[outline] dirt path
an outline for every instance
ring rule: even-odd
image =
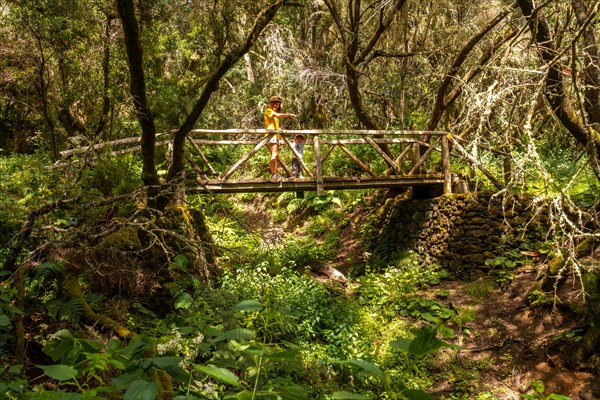
[[[591,386],[595,381],[593,374],[587,371],[575,371],[568,367],[568,356],[572,342],[567,336],[576,326],[578,317],[566,307],[532,307],[526,296],[535,279],[535,271],[531,268],[521,270],[504,290],[493,288],[492,282],[480,281],[470,283],[449,281],[436,286],[436,290],[443,289],[448,295],[442,302],[450,306],[475,310],[475,320],[466,324],[469,335],[464,336],[455,362],[474,369],[476,378],[471,383],[479,392],[492,391],[499,399],[520,399],[520,393],[525,393],[530,387],[531,380],[543,380],[547,394],[554,393],[570,396],[574,400],[590,400],[599,398]],[[437,396],[448,395],[454,392],[458,382],[450,383],[438,384],[435,390]],[[572,288],[563,295],[572,298],[562,298],[563,302],[579,302],[572,294],[577,291]],[[437,360],[443,369],[444,361]]]

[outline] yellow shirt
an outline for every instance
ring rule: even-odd
[[[279,118],[273,115],[274,111],[271,107],[269,107],[265,110],[264,115],[264,123],[265,129],[274,130],[279,130],[280,128],[279,122]],[[277,139],[280,140],[280,136],[281,135],[277,134]],[[267,133],[265,136],[268,135]]]

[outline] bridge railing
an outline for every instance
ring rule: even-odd
[[[187,153],[188,161],[197,172],[204,185],[222,192],[276,190],[316,190],[321,193],[326,188],[362,188],[425,185],[442,185],[445,193],[451,193],[452,180],[450,156],[459,157],[481,171],[498,189],[503,187],[488,171],[461,146],[465,141],[446,132],[433,131],[369,130],[285,130],[275,131],[239,129],[217,130],[196,129],[191,131],[187,138],[190,147]],[[299,158],[305,178],[285,180],[283,187],[271,185],[260,178],[267,170],[268,151],[262,150],[275,133],[281,136],[283,149],[288,149],[280,155],[280,166],[290,178],[291,172],[288,163],[294,155]],[[114,155],[140,152],[141,136],[64,150],[60,155],[63,160],[70,158],[70,163],[93,159],[100,153]],[[304,157],[300,158],[293,147],[293,139],[299,133],[306,137]],[[168,133],[161,133],[156,135],[156,145],[170,147],[172,143],[172,136]],[[230,152],[213,151],[212,146],[237,147],[236,151]],[[484,148],[509,161],[510,154]],[[258,181],[255,186],[243,185],[239,182]],[[58,162],[54,168],[70,164],[65,162]],[[343,157],[330,157],[336,151]],[[227,153],[228,157],[217,156]],[[262,163],[258,168],[256,162]]]
[[[430,178],[436,176],[444,181],[444,191],[450,192],[451,179],[450,170],[450,156],[447,133],[443,132],[350,130],[290,130],[268,131],[263,129],[253,130],[214,130],[194,129],[187,138],[207,168],[217,179],[228,180],[245,164],[259,153],[262,148],[266,146],[272,136],[276,134],[280,135],[283,147],[289,149],[292,156],[297,158],[300,162],[305,176],[316,180],[317,192],[322,191],[324,181],[327,177],[325,166],[332,153],[338,149],[357,167],[352,169],[352,175],[358,177],[406,180],[411,179],[415,180],[426,176]],[[217,172],[202,149],[206,146],[248,146],[249,150],[222,172]],[[294,137],[301,133],[306,137],[304,158],[299,156],[293,146]],[[352,149],[357,146],[368,147],[371,151],[369,160]],[[291,173],[284,157],[280,157],[280,165],[290,177]],[[341,177],[344,173],[336,170],[335,177]],[[374,169],[378,162],[379,170]],[[313,160],[312,166],[308,160]]]

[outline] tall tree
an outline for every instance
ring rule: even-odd
[[[361,0],[351,0],[344,6],[342,2],[337,0],[324,0],[333,20],[337,30],[337,39],[341,42],[343,49],[343,60],[345,67],[346,80],[349,97],[353,108],[359,122],[367,129],[379,129],[379,126],[367,110],[363,102],[360,84],[360,78],[366,73],[360,69],[373,60],[373,54],[383,36],[390,27],[407,0],[396,0],[390,1],[376,0],[364,5]]]
[[[588,122],[591,125],[598,131],[600,122],[600,66],[599,51],[597,39],[593,21],[594,14],[598,14],[598,2],[587,2],[580,0],[572,0],[572,4],[578,25],[582,31],[583,49],[583,63],[584,101],[584,108]],[[574,54],[573,60],[577,59]]]
[[[490,44],[473,67],[460,80],[458,76],[461,68],[469,55],[487,34],[503,20],[510,13],[510,9],[502,10],[469,39],[460,51],[454,58],[452,63],[438,88],[434,105],[429,118],[425,126],[425,130],[431,131],[436,130],[440,121],[448,107],[456,100],[465,84],[471,81],[482,69],[492,56],[505,42],[516,34],[516,30],[509,30],[501,37]]]
[[[142,142],[141,140],[143,166],[142,171],[142,180],[146,186],[156,186],[159,182],[154,159],[155,152],[156,130],[155,122],[150,107],[146,91],[146,81],[143,63],[143,50],[141,42],[139,24],[135,13],[134,0],[117,0],[117,6],[123,29],[128,60],[130,79],[130,90],[142,132]]]
[[[192,129],[208,103],[213,93],[217,90],[219,82],[234,65],[248,52],[274,17],[279,8],[285,4],[287,0],[271,0],[266,2],[255,16],[250,28],[245,32],[242,40],[231,48],[227,48],[226,43],[230,39],[229,26],[223,26],[218,29],[214,39],[218,42],[213,55],[215,60],[210,64],[209,72],[203,79],[203,83],[196,101],[184,121],[174,135],[172,163],[168,171],[167,180],[171,181],[184,170],[184,148],[186,136]],[[156,131],[153,115],[148,101],[144,70],[142,40],[133,0],[116,0],[123,27],[130,69],[131,91],[142,131],[142,153],[144,165],[142,175],[145,185],[155,185],[158,181],[154,159],[154,150]],[[165,205],[167,198],[162,198],[153,206],[161,207]],[[227,5],[223,5],[222,13],[226,14]],[[221,3],[215,2],[214,7]]]
[[[274,17],[279,8],[285,4],[287,0],[270,0],[259,13],[255,18],[253,23],[249,31],[245,33],[245,38],[241,43],[219,57],[218,62],[213,66],[211,74],[207,77],[198,99],[183,123],[175,134],[173,146],[173,161],[168,173],[168,180],[172,179],[182,171],[184,167],[184,149],[185,139],[187,135],[191,130],[206,106],[213,92],[218,89],[218,84],[223,76],[247,53],[258,39],[265,28]]]
[[[560,55],[552,36],[550,26],[542,10],[534,7],[532,0],[516,0],[523,14],[527,19],[529,28],[537,46],[541,61],[545,64],[546,69],[544,94],[554,114],[574,139],[586,148],[589,160],[597,179],[600,180],[600,134],[585,124],[583,118],[577,114],[572,101],[565,89],[563,78],[563,69]],[[595,25],[589,24],[591,17],[583,25],[581,31],[588,29],[593,30]],[[594,7],[595,13],[598,13],[598,1]],[[587,64],[593,66],[593,58]],[[596,100],[592,99],[592,104]]]

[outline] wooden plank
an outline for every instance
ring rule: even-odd
[[[299,161],[302,166],[303,169],[309,177],[313,176],[309,168],[304,161],[303,156],[300,156],[293,146],[293,145],[286,137],[282,137],[287,146],[291,149],[292,152]]]
[[[329,156],[332,152],[336,146],[335,145],[331,145],[326,151],[324,156],[322,158],[322,163],[326,162],[325,161]]]
[[[187,139],[192,145],[201,158],[203,162],[209,169],[211,173],[212,174],[216,176],[217,174],[216,172],[204,154],[198,146],[188,135]]]
[[[270,139],[275,133],[274,132],[267,136],[254,147],[251,151],[247,153],[239,160],[230,167],[221,177],[224,180],[228,179],[238,168],[246,162],[253,156],[263,147],[267,144]]]
[[[102,149],[106,147],[113,147],[122,145],[126,144],[137,143],[141,142],[141,136],[137,136],[124,139],[120,139],[108,142],[94,144],[89,146],[85,146],[59,152],[60,157],[66,157],[70,155],[84,153],[91,150],[98,150]],[[167,134],[168,133],[159,133],[154,137],[158,138]]]
[[[381,144],[397,144],[414,143],[418,143],[426,145],[426,142],[420,141],[418,139],[406,138],[372,138],[368,136],[363,137],[365,138],[345,139],[339,139],[321,140],[321,144],[340,144],[344,145],[351,144],[370,144],[374,143]]]
[[[392,169],[398,173],[400,173],[401,172],[399,168],[395,163],[377,144],[374,140],[368,137],[365,137],[365,140],[383,157],[386,162]]]
[[[321,154],[321,150],[319,140],[319,134],[313,134],[314,155],[316,168],[316,178],[315,182],[316,184],[316,188],[318,196],[322,196],[324,193],[324,183],[322,163]]]
[[[222,140],[200,139],[193,139],[188,136],[193,143],[200,145],[255,145],[258,139],[252,140]]]
[[[366,172],[371,176],[375,177],[375,174],[355,155],[348,149],[344,146],[343,145],[339,145],[340,148],[358,165]]]
[[[412,144],[410,145],[405,147],[398,157],[397,157],[395,161],[398,166],[400,167],[402,175],[403,174],[405,173],[402,170],[402,163],[405,156],[409,153],[412,148]],[[387,175],[388,175],[392,172],[391,169],[389,169]]]
[[[444,194],[452,194],[452,178],[450,168],[450,152],[448,138],[444,135],[441,140],[442,140],[442,164],[444,179]]]
[[[417,139],[407,138],[373,138],[367,137],[365,138],[324,140],[320,140],[320,144],[344,144],[342,145],[351,144],[355,144],[357,145],[369,143],[369,140],[375,143],[382,144],[394,144],[417,143],[423,145],[427,145],[427,143]],[[189,139],[198,145],[252,145],[256,144],[256,140],[221,140],[199,139]],[[288,139],[284,135],[282,138]],[[307,145],[311,145],[308,141]]]
[[[292,173],[290,167],[280,158],[278,158],[278,165],[282,167],[285,171],[287,176],[292,176]]]
[[[387,136],[421,136],[425,135],[434,136],[442,136],[448,133],[444,131],[421,131],[399,130],[282,130],[274,131],[269,130],[268,132],[273,132],[283,135],[292,136],[296,134],[313,135],[342,135],[379,136],[383,134]],[[267,133],[266,129],[230,129],[222,130],[200,129],[194,129],[190,131],[190,135],[213,135],[218,134],[238,136],[245,135],[263,135]]]
[[[409,172],[408,175],[411,175],[417,172],[424,161],[428,158],[429,154],[433,151],[434,147],[430,145],[425,152]]]
[[[467,152],[451,134],[447,135],[449,141],[450,141],[455,149],[469,162],[474,166],[480,170],[499,190],[505,189],[505,186],[496,179],[495,179],[491,173],[486,169],[472,156]]]
[[[188,193],[243,193],[266,192],[283,192],[318,191],[317,179],[316,178],[284,178],[280,181],[274,182],[268,179],[233,180],[222,180],[216,179],[199,181],[197,187],[187,188]],[[444,178],[442,174],[429,174],[410,177],[403,175],[380,177],[360,177],[324,178],[323,186],[330,190],[348,190],[375,189],[395,187],[432,186],[443,187]]]

